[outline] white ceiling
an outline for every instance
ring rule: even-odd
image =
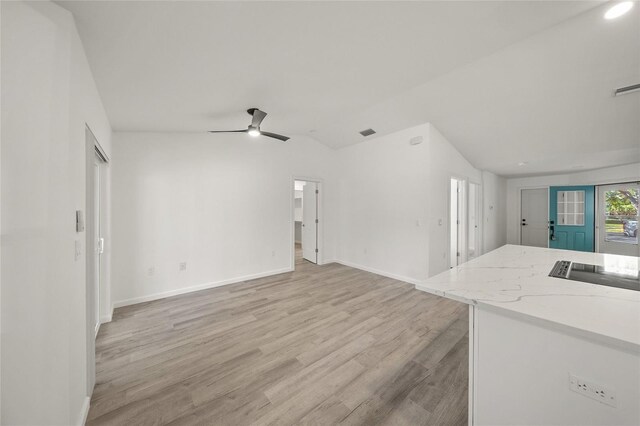
[[[423,122],[432,122],[475,166],[506,175],[557,172],[557,149],[578,153],[581,168],[600,167],[626,159],[640,133],[628,115],[640,111],[637,94],[613,99],[609,92],[620,83],[638,83],[640,47],[638,6],[632,15],[604,24],[598,2],[562,1],[484,2],[155,2],[65,1],[57,3],[73,12],[111,124],[115,131],[147,131],[198,132],[207,130],[245,128],[249,118],[243,110],[255,106],[270,113],[262,125],[265,130],[290,135],[307,134],[334,148],[363,141],[357,131],[371,126],[382,134]],[[524,170],[511,167],[517,161],[529,161]],[[601,155],[605,143],[613,153]]]

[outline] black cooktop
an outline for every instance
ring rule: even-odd
[[[620,271],[608,270],[604,267],[596,265],[586,264],[562,260],[557,262],[548,276],[601,285],[640,291],[640,275],[637,271]]]

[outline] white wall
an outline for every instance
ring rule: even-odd
[[[321,251],[324,262],[336,261],[399,278],[409,282],[418,282],[448,268],[448,240],[449,178],[455,176],[482,184],[494,208],[487,217],[487,247],[494,248],[504,243],[503,217],[497,210],[504,208],[502,179],[488,173],[486,178],[469,164],[433,126],[426,124],[335,151],[309,138],[295,138],[286,143],[237,135],[126,133],[114,133],[113,198],[113,277],[112,298],[118,306],[290,270],[292,266],[292,177],[323,178],[324,247]],[[409,146],[409,138],[423,136],[423,144]],[[187,262],[187,271],[179,271],[180,262]]]
[[[262,275],[286,271],[292,269],[293,231],[293,177],[322,178],[323,224],[324,243],[320,253],[324,260],[334,259],[334,225],[336,184],[334,169],[335,152],[310,138],[296,137],[284,143],[266,138],[253,139],[243,134],[212,135],[207,133],[194,134],[114,133],[113,145],[112,187],[113,217],[112,297],[117,306]],[[179,271],[179,262],[187,262],[187,271]]]
[[[75,232],[75,210],[85,207],[85,122],[89,125],[104,148],[110,152],[110,127],[92,77],[71,14],[56,5],[46,2],[1,2],[2,113],[1,260],[2,298],[1,302],[2,424],[75,424],[80,422],[86,402],[86,328],[84,234]],[[80,241],[82,252],[80,259],[74,261],[74,244]]]
[[[429,135],[428,170],[426,194],[428,194],[429,206],[429,257],[428,276],[433,276],[449,268],[450,263],[448,245],[450,237],[450,231],[448,225],[450,186],[450,177],[455,177],[469,182],[482,183],[482,172],[474,168],[438,130],[435,126],[429,124]],[[462,232],[467,232],[464,224]]]
[[[338,260],[343,263],[381,273],[411,282],[419,282],[448,268],[449,229],[448,225],[450,180],[452,176],[483,184],[482,173],[470,165],[436,128],[427,123],[377,138],[339,150],[340,182]],[[500,178],[495,177],[482,186],[486,192],[487,187],[497,206],[500,202]],[[487,232],[492,232],[487,237],[493,247],[504,243],[504,234],[493,221]],[[423,137],[423,142],[418,145],[410,145],[409,140],[414,137]]]
[[[546,187],[550,186],[569,185],[592,185],[623,182],[640,181],[640,163],[626,165],[574,173],[554,175],[519,178],[511,178],[507,180],[507,240],[509,244],[519,244],[520,226],[520,190],[524,188]]]
[[[429,202],[430,196],[427,192],[429,143],[429,126],[425,124],[357,144],[338,151],[340,168],[339,233],[337,258],[340,262],[361,268],[385,273],[410,282],[424,279],[428,273],[429,227]],[[415,146],[408,145],[411,137],[423,137],[423,143]]]
[[[483,170],[482,174],[483,188],[483,241],[484,253],[491,251],[505,244],[507,240],[507,180],[504,178]]]

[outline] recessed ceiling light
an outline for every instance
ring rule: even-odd
[[[519,161],[518,166],[524,166],[528,164],[528,162],[520,162]]]
[[[607,10],[604,16],[604,18],[609,20],[617,18],[623,15],[629,11],[633,6],[633,1],[625,1],[616,4]]]

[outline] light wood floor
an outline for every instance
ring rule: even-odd
[[[101,327],[97,341],[97,383],[93,395],[87,424],[201,424],[205,425],[290,424],[430,425],[467,424],[468,341],[467,306],[418,291],[408,284],[336,264],[320,266],[298,259],[295,272],[207,290],[117,309],[112,322]]]

